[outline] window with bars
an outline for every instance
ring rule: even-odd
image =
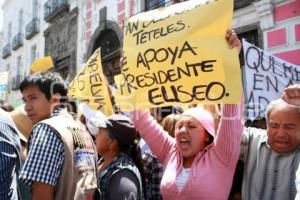
[[[38,0],[32,0],[32,17],[34,18],[38,17],[38,9],[39,11],[38,4]]]
[[[18,86],[22,78],[21,77],[23,74],[22,60],[22,56],[20,54],[17,58],[17,63],[16,78],[17,80],[16,81]]]
[[[21,9],[19,10],[18,23],[18,33],[21,33],[22,32],[23,20],[23,9]]]
[[[166,0],[145,0],[145,11],[146,11],[158,8],[164,6],[166,2],[164,1]]]
[[[30,54],[30,63],[34,63],[32,62],[36,59],[37,55],[37,47],[38,46],[34,45],[31,47]]]
[[[7,36],[8,43],[10,43],[12,31],[12,26],[11,21],[8,25],[8,29]]]

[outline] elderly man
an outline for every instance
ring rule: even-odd
[[[294,199],[296,194],[295,175],[300,159],[300,102],[300,89],[299,85],[295,85],[286,89],[282,98],[271,102],[266,109],[267,130],[265,130],[250,128],[245,129],[242,140],[241,151],[241,158],[245,163],[242,191],[242,200],[263,199],[274,199],[283,200]]]

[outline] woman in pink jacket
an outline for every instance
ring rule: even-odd
[[[241,115],[242,109],[241,105],[223,105],[221,119],[217,135],[215,132],[214,120],[211,114],[207,111],[199,107],[189,109],[183,113],[175,127],[175,138],[170,137],[155,120],[151,115],[149,111],[135,111],[131,113],[133,121],[141,136],[149,146],[152,151],[164,165],[164,174],[162,179],[160,189],[164,200],[182,200],[205,199],[214,200],[227,199],[229,194],[235,169],[239,155],[241,134],[243,130],[243,125],[241,119]],[[240,50],[240,42],[236,35],[233,31],[228,31],[226,37],[228,43],[231,48],[238,47]]]

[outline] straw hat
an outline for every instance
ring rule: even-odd
[[[10,114],[16,126],[19,131],[20,139],[21,139],[26,142],[27,142],[28,139],[30,135],[33,125],[31,121],[28,117],[24,109],[24,105],[22,105],[18,107],[17,108],[10,112]]]

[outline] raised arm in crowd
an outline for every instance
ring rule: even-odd
[[[163,163],[164,169],[164,174],[161,183],[161,192],[163,199],[227,199],[229,193],[236,164],[239,156],[240,140],[243,127],[241,119],[242,105],[223,105],[220,125],[216,134],[214,120],[211,114],[207,111],[199,107],[191,108],[185,111],[181,116],[175,127],[175,139],[168,135],[162,128],[153,118],[148,110],[140,111],[134,111],[131,113],[133,121],[141,136],[149,146],[152,151],[159,159]],[[228,31],[226,37],[229,47],[240,49],[240,42],[233,31]]]

